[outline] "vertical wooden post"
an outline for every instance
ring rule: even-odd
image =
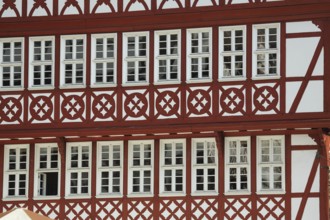
[[[291,193],[292,189],[291,185],[292,171],[291,173],[292,165],[292,154],[291,139],[291,135],[286,135],[285,138],[285,182],[286,199],[285,200],[285,219],[287,220],[291,220],[291,197],[292,197]]]
[[[154,199],[154,208],[153,219],[160,219],[160,213],[159,215],[160,210],[160,206],[159,189],[159,185],[160,181],[159,175],[160,175],[159,171],[160,161],[160,143],[159,139],[156,139],[154,143]]]
[[[251,176],[251,211],[252,209],[251,218],[252,220],[256,220],[258,219],[257,214],[257,193],[256,195],[257,189],[257,172],[258,174],[257,165],[257,143],[256,136],[251,136],[251,166],[250,170]]]
[[[123,197],[122,214],[122,219],[128,219],[128,201],[127,197],[128,191],[128,181],[130,181],[128,178],[128,165],[129,167],[128,160],[128,141],[126,140],[124,140],[124,151],[123,168]]]
[[[4,146],[5,148],[4,144],[0,144],[0,173],[3,174],[4,174]],[[0,187],[0,213],[4,212],[3,211],[3,200],[2,202],[3,194],[3,180],[4,182],[3,177],[5,175],[0,175],[0,183],[2,183]]]
[[[61,219],[66,219],[65,208],[65,197],[66,179],[66,143],[65,138],[61,137],[63,138],[58,138],[58,140],[57,142],[60,155],[60,162],[61,160],[60,167],[61,174],[60,181],[60,209],[58,218]]]
[[[93,141],[92,144],[92,149],[91,168],[91,214],[90,218],[93,219],[97,219],[96,211],[96,188],[97,174],[96,176],[97,168],[97,142]]]
[[[29,178],[28,181],[29,185],[28,186],[28,200],[27,205],[29,210],[33,211],[33,206],[34,188],[34,184],[36,184],[34,181],[34,169],[35,163],[34,165],[35,159],[34,161],[35,153],[35,145],[36,144],[32,143],[29,148],[29,158],[27,158],[29,161],[28,165],[30,166],[28,168],[27,166]]]
[[[225,179],[224,174],[225,176],[225,170],[224,147],[224,136],[223,132],[216,132],[216,141],[218,152],[218,185],[219,189],[218,190],[219,194],[218,197],[218,219],[224,219],[225,205],[224,188],[225,190],[224,182],[225,184]]]
[[[190,137],[186,139],[187,143],[186,141],[186,218],[184,219],[192,219],[192,213],[191,215],[192,205],[192,195],[191,197],[192,189],[192,167],[191,168],[192,160],[192,140]]]

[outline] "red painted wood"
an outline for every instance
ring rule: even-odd
[[[250,174],[251,174],[250,177],[251,190],[252,194],[251,196],[252,210],[253,210],[251,214],[252,214],[252,220],[257,220],[257,212],[256,214],[257,206],[257,196],[255,192],[257,192],[257,163],[256,165],[257,157],[257,141],[255,136],[252,136],[251,139],[251,152],[250,150],[251,155]]]
[[[192,200],[192,195],[191,197],[192,189],[192,140],[191,138],[187,138],[186,141],[186,198],[185,196],[186,204],[186,211],[187,209],[186,217],[187,219],[191,219],[192,217],[190,210],[192,210],[192,204],[191,206]]]
[[[154,191],[153,202],[154,207],[155,213],[154,211],[153,218],[156,219],[160,219],[160,213],[157,211],[155,210],[160,210],[160,200],[159,196],[160,190],[159,191],[160,179],[160,164],[162,163],[160,160],[160,144],[159,140],[155,140],[154,143],[154,162],[153,160],[154,170],[153,169],[154,174],[153,175],[154,179],[153,188],[154,186],[153,193]]]
[[[320,164],[320,159],[318,155],[316,155],[315,159],[312,166],[310,173],[302,199],[297,213],[296,219],[302,219],[305,209],[308,198],[308,195],[311,191],[312,185],[314,181],[317,171],[318,168]]]
[[[35,162],[35,146],[34,144],[30,144],[29,151],[29,167],[28,171],[29,183],[34,183],[34,172]],[[28,199],[27,204],[28,202],[28,208],[29,210],[33,210],[33,206],[34,188],[34,184],[28,184],[28,189],[27,196],[28,194]]]
[[[0,172],[2,174],[4,174],[4,144],[0,144]],[[3,196],[3,187],[0,187],[0,213],[4,212],[3,211],[3,204],[2,206],[3,202],[2,200]],[[0,183],[3,183],[4,179],[3,181],[3,175],[0,175]]]
[[[128,219],[128,211],[127,213],[128,207],[128,201],[127,197],[128,191],[128,181],[132,181],[128,179],[128,163],[129,165],[128,156],[128,141],[124,141],[124,149],[123,154],[124,152],[123,159],[123,203],[122,207],[123,209],[122,214],[122,218],[124,219]]]
[[[319,43],[316,49],[313,57],[306,73],[305,78],[300,87],[296,97],[293,103],[289,112],[292,113],[296,112],[297,109],[301,100],[306,89],[310,78],[312,74],[317,62],[323,47],[323,41],[324,40],[320,39]]]
[[[286,207],[285,214],[285,219],[287,220],[291,220],[292,216],[291,217],[292,213],[291,208],[292,210],[291,202],[291,198],[292,186],[291,188],[292,180],[292,171],[291,173],[292,167],[292,149],[293,151],[291,144],[291,135],[286,135],[285,138],[285,195],[286,193],[285,200],[285,209]]]
[[[91,176],[90,183],[90,190],[89,188],[91,195],[91,214],[90,218],[92,219],[96,219],[97,215],[96,214],[96,209],[95,205],[97,200],[96,197],[96,192],[97,186],[96,182],[97,178],[97,142],[93,141],[92,144],[91,155],[92,155],[90,163],[91,169],[90,178]]]

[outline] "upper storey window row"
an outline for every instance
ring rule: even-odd
[[[61,88],[75,88],[84,87],[87,83],[95,87],[115,86],[119,84],[128,85],[145,85],[152,81],[150,79],[152,75],[153,83],[160,84],[179,83],[184,79],[188,82],[208,82],[213,80],[214,71],[213,67],[214,62],[218,62],[218,80],[244,80],[251,70],[247,70],[248,60],[252,60],[252,78],[279,76],[280,52],[280,31],[279,24],[252,25],[252,36],[247,35],[247,26],[233,26],[219,27],[219,39],[213,39],[214,28],[200,28],[188,29],[184,35],[181,30],[155,31],[152,35],[154,39],[150,39],[150,32],[131,32],[123,33],[122,45],[118,45],[117,33],[105,34],[92,34],[90,45],[87,41],[87,35],[61,35],[60,47],[55,45],[55,37],[50,36],[40,37],[30,37],[29,44],[28,60],[29,64],[28,73],[28,86],[32,89],[55,88],[55,78],[58,77]],[[20,89],[24,88],[24,53],[24,39],[20,38],[0,39],[0,88]],[[59,66],[55,66],[55,50],[60,50],[60,59]],[[122,60],[118,60],[117,55],[119,51],[122,56]],[[117,68],[118,61],[122,63],[122,68]],[[149,69],[151,63],[153,63],[153,69]],[[252,38],[252,43],[246,40]],[[247,60],[248,54],[252,58]],[[215,59],[217,53],[219,58]],[[181,72],[184,68],[185,72]]]

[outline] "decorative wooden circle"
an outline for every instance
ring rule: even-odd
[[[10,97],[3,100],[0,105],[0,117],[5,121],[9,122],[13,122],[18,120],[22,113],[22,106],[20,102],[17,99]]]
[[[124,104],[125,108],[125,112],[126,112],[128,116],[133,117],[140,117],[147,113],[146,112],[148,107],[148,102],[146,98],[143,94],[139,93],[133,93],[129,95],[128,95],[126,99]]]
[[[236,113],[243,110],[244,102],[244,95],[240,89],[235,88],[231,88],[226,90],[222,93],[222,94],[220,98],[220,103],[223,110],[228,113]]]
[[[53,105],[51,101],[48,97],[44,96],[40,96],[33,99],[30,105],[30,111],[31,115],[35,120],[39,120],[42,121],[47,119],[50,118],[53,111]]]
[[[63,116],[71,120],[74,120],[79,118],[82,117],[83,111],[84,113],[85,105],[83,100],[81,96],[76,95],[73,95],[69,96],[64,98],[66,99],[63,100],[61,108]]]
[[[94,114],[97,118],[105,119],[110,117],[113,116],[115,109],[115,102],[112,96],[111,96],[107,94],[102,94],[100,95],[95,97],[93,102],[92,105],[92,110]]]
[[[273,88],[269,86],[264,86],[257,89],[254,94],[254,104],[257,110],[262,111],[269,111],[275,109],[277,105],[278,101],[278,96],[277,91]]]
[[[156,99],[156,108],[159,114],[163,115],[164,116],[170,116],[177,113],[179,108],[179,100],[178,95],[171,91],[167,91],[165,92],[160,93]]]
[[[189,96],[187,101],[189,110],[192,114],[201,115],[207,113],[210,109],[211,104],[211,100],[210,96],[208,92],[203,90],[194,90],[196,91],[192,91]]]

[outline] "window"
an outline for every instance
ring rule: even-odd
[[[284,191],[284,173],[285,169],[284,160],[284,136],[271,136],[269,137],[258,137],[258,146],[257,144],[258,152],[258,189],[260,192],[265,191]]]
[[[23,38],[13,38],[11,39],[0,39],[0,51],[1,49],[0,64],[1,65],[0,74],[1,88],[23,88],[23,49]]]
[[[205,28],[201,29],[189,29],[187,35],[187,56],[188,54],[187,63],[187,80],[204,79],[211,79],[211,65],[212,67],[211,59],[212,53],[211,55],[212,47],[211,49],[212,39],[212,33],[211,28]]]
[[[67,195],[71,196],[84,195],[89,195],[90,181],[91,156],[91,143],[86,142],[84,143],[68,143],[67,146],[67,188]]]
[[[193,146],[192,171],[192,192],[197,194],[206,193],[216,193],[218,189],[217,171],[218,169],[217,149],[215,144],[215,140],[212,138],[208,138],[202,139],[193,139],[192,142]]]
[[[155,78],[156,82],[178,81],[180,77],[180,55],[179,57],[180,49],[180,31],[176,30],[174,31],[162,31],[156,32],[155,49],[155,61],[156,59],[155,68]]]
[[[59,179],[59,173],[60,165],[59,154],[57,144],[52,143],[48,144],[36,144],[36,151],[35,170],[36,168],[35,177],[35,196],[59,196],[59,188],[60,184]]]
[[[124,33],[124,44],[123,48],[124,66],[123,64],[124,69],[123,71],[124,75],[123,79],[123,83],[148,83],[148,69],[149,61],[148,63],[149,50],[148,52],[149,46],[148,47],[149,40],[149,36],[147,32],[137,32],[133,33]]]
[[[98,86],[103,85],[114,84],[116,81],[116,34],[98,34],[96,35],[92,35],[92,70],[91,68],[92,76],[92,84]]]
[[[153,188],[153,141],[147,141],[129,141],[129,182],[129,193],[132,194],[140,194],[138,195],[144,194],[151,195],[153,191],[152,186]]]
[[[279,71],[280,51],[279,52],[280,44],[280,32],[278,23],[265,25],[255,25],[253,32],[254,46],[253,44],[254,52],[254,58],[253,65],[256,76],[275,75],[279,75]]]
[[[241,77],[245,76],[245,38],[246,40],[245,33],[245,26],[234,26],[228,27],[220,28],[219,33],[220,55],[220,67],[219,72],[221,77],[231,78],[232,77]]]
[[[30,58],[30,67],[29,74],[30,72],[29,81],[29,86],[33,88],[38,87],[53,86],[54,58],[54,37],[39,37],[37,38],[30,38],[30,44],[32,48],[30,51],[29,60]]]
[[[71,35],[69,36],[62,36],[61,56],[62,64],[61,73],[63,74],[61,80],[61,84],[64,86],[84,85],[85,81],[85,36],[79,35]]]
[[[29,151],[29,145],[23,144],[25,145],[5,145],[5,152],[4,163],[5,167],[4,178],[4,188],[3,192],[4,198],[15,198],[19,197],[23,198],[27,198],[28,194],[28,183]]]
[[[161,167],[160,174],[161,172],[160,185],[160,192],[164,194],[168,195],[168,193],[179,193],[183,194],[185,191],[185,140],[179,139],[173,140],[161,140],[160,143],[161,152],[160,154],[161,162],[160,160]]]
[[[122,195],[122,188],[123,184],[122,182],[123,178],[122,174],[123,164],[123,142],[98,142],[98,174],[97,182],[98,180],[97,195],[108,195],[106,196],[114,195]]]
[[[233,192],[240,191],[240,193],[243,191],[250,191],[250,141],[249,137],[237,137],[233,138],[225,138],[225,152],[226,174],[225,192]]]

